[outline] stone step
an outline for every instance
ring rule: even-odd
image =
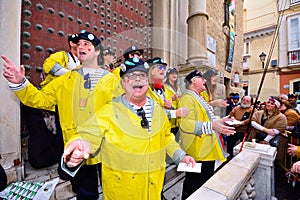
[[[163,194],[166,199],[177,200],[181,199],[181,194],[183,181],[186,173],[181,172],[177,172],[177,166],[174,164],[168,164],[166,168],[165,178],[163,190]],[[24,166],[26,174],[25,175],[24,181],[33,182],[44,182],[49,181],[58,177],[57,168],[57,164],[50,167],[41,169],[36,169],[32,168],[28,162],[25,162]],[[72,188],[70,182],[60,179],[51,197],[51,200],[76,200],[76,195],[72,192]],[[102,189],[99,185],[100,200],[102,199]],[[216,164],[216,168],[221,164],[217,162]]]
[[[177,165],[169,165],[166,169],[165,182],[163,190],[164,197],[169,200],[170,199],[174,200],[176,199],[180,199],[181,195],[181,191],[182,183],[185,174],[177,171]],[[58,177],[57,169],[57,165],[54,165],[48,168],[40,169],[33,169],[27,162],[25,165],[26,173],[24,181],[33,182],[45,182],[54,179]],[[60,179],[55,189],[55,190],[51,196],[50,200],[76,200],[76,195],[72,192],[72,188],[69,181],[65,181]],[[100,200],[102,200],[102,189],[99,185]]]

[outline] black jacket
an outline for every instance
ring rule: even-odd
[[[1,164],[0,165],[0,192],[4,190],[6,188],[7,184],[7,176]]]

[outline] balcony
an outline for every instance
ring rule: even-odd
[[[290,6],[295,5],[300,3],[300,0],[290,0],[290,5],[292,5]]]
[[[300,64],[300,50],[297,50],[293,51],[289,51],[288,54],[288,65]],[[297,1],[300,2],[300,0]],[[295,1],[297,0],[293,0]]]

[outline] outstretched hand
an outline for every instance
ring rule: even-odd
[[[182,160],[181,162],[185,162],[187,166],[190,166],[190,164],[193,168],[195,165],[195,161],[193,157],[186,155],[185,155]]]
[[[226,107],[230,105],[223,99],[215,99],[217,100],[213,100],[209,102],[210,105],[218,107]]]
[[[4,55],[2,55],[1,58],[5,61],[4,65],[4,69],[3,76],[10,82],[15,84],[19,84],[23,82],[24,80],[25,70],[23,65],[20,66],[20,68],[18,68]]]
[[[234,127],[225,125],[225,121],[228,120],[233,120],[231,119],[226,117],[218,120],[213,121],[212,124],[212,129],[217,132],[220,133],[221,133],[228,136],[228,135],[232,135],[236,133],[235,129]]]
[[[70,142],[66,148],[63,154],[64,161],[67,165],[69,167],[74,167],[80,164],[83,160],[88,158],[90,153],[90,146],[88,142],[83,140],[75,140],[71,142]]]

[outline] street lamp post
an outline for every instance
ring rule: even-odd
[[[266,55],[263,51],[259,56],[260,58],[261,63],[262,61],[262,69],[264,69],[264,64],[266,57]]]

